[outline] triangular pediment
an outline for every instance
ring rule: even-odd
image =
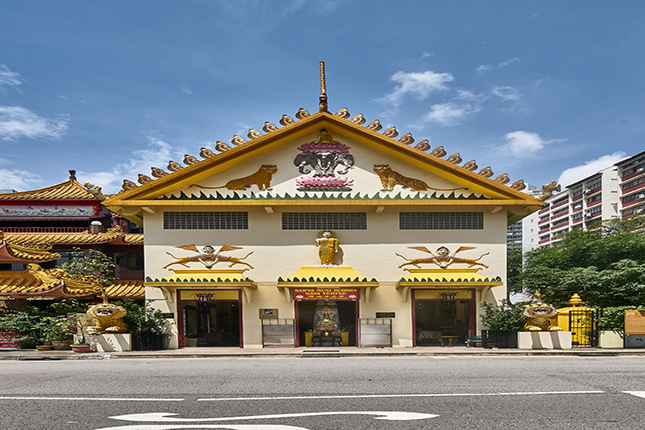
[[[377,204],[399,201],[416,201],[431,204],[446,200],[477,200],[493,206],[513,206],[526,214],[543,204],[522,192],[524,185],[520,180],[508,186],[509,178],[504,174],[493,179],[491,167],[479,168],[473,160],[464,163],[459,154],[448,155],[441,147],[431,149],[427,141],[415,142],[410,134],[400,136],[393,126],[382,132],[377,120],[365,125],[361,114],[349,120],[348,113],[339,111],[336,115],[325,112],[300,116],[298,121],[284,115],[280,127],[266,122],[263,133],[251,129],[247,140],[235,135],[230,145],[219,141],[215,151],[203,148],[200,154],[202,160],[187,154],[183,165],[174,161],[169,163],[167,170],[153,169],[154,179],[146,175],[139,175],[139,186],[132,181],[124,181],[124,191],[112,197],[103,204],[118,212],[124,208],[147,208],[167,202],[196,201],[230,203],[243,200],[260,205],[298,200],[325,200],[332,204],[350,201]],[[393,179],[386,175],[398,175]]]

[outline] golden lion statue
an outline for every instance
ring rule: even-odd
[[[551,325],[550,318],[557,315],[557,311],[552,305],[543,303],[541,300],[544,296],[538,291],[533,297],[537,298],[537,302],[525,306],[525,309],[523,313],[527,318],[523,329],[527,331],[559,331],[564,330],[560,327]]]
[[[109,303],[104,299],[103,303],[91,306],[88,310],[87,313],[92,319],[96,321],[96,325],[87,328],[87,333],[97,333],[101,332],[116,333],[123,333],[129,331],[128,327],[121,319],[128,313],[123,307],[114,305]]]

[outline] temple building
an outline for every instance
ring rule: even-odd
[[[44,270],[52,269],[67,261],[74,249],[97,249],[114,258],[116,265],[116,276],[119,280],[107,288],[107,296],[115,299],[120,298],[144,299],[143,272],[143,235],[139,233],[140,229],[121,217],[115,216],[100,203],[106,199],[99,188],[89,184],[81,185],[76,179],[74,171],[70,171],[70,180],[46,188],[22,192],[8,191],[0,194],[0,298],[5,306],[20,309],[25,299],[57,299],[74,297],[84,300],[95,300],[101,293],[99,286],[81,285],[69,278],[54,278]],[[128,233],[132,225],[136,232]]]
[[[474,160],[463,162],[460,153],[449,155],[443,147],[431,148],[427,140],[416,141],[409,132],[401,135],[394,126],[384,130],[378,120],[367,121],[361,113],[352,116],[346,108],[330,114],[323,94],[318,112],[311,114],[302,108],[292,117],[284,114],[277,123],[266,122],[261,130],[251,129],[246,137],[235,135],[229,143],[218,141],[214,148],[202,148],[199,157],[187,154],[181,162],[171,160],[166,168],[154,167],[150,175],[140,174],[136,181],[124,180],[123,191],[102,202],[109,210],[144,228],[145,294],[154,306],[173,318],[172,347],[201,346],[235,346],[251,348],[274,346],[381,346],[462,345],[468,336],[480,333],[479,303],[505,299],[507,226],[539,209],[544,203],[521,191],[525,186],[521,180],[512,183],[506,174],[495,175],[490,167],[479,167]]]

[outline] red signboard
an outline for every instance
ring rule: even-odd
[[[355,288],[293,288],[293,296],[294,300],[328,300],[332,301],[341,300],[359,300],[359,290]]]

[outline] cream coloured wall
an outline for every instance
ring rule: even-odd
[[[262,345],[260,308],[278,308],[280,318],[295,318],[294,307],[276,287],[277,279],[290,277],[301,267],[321,264],[314,243],[318,232],[313,230],[282,230],[282,212],[365,212],[367,216],[367,230],[335,230],[341,246],[335,263],[350,266],[366,278],[379,280],[380,286],[372,291],[370,303],[366,303],[362,290],[358,318],[374,318],[377,312],[395,312],[396,317],[392,325],[394,346],[412,346],[412,300],[404,301],[395,286],[399,279],[410,274],[397,266],[405,262],[397,253],[409,258],[422,258],[430,255],[408,247],[425,246],[434,251],[441,245],[453,251],[461,246],[473,246],[477,248],[459,253],[459,257],[475,259],[488,252],[480,261],[488,266],[478,273],[491,278],[499,276],[505,283],[506,267],[506,238],[507,216],[505,209],[493,214],[489,207],[460,201],[454,205],[409,205],[403,200],[400,205],[377,208],[377,204],[345,205],[334,203],[322,205],[303,200],[291,206],[274,205],[269,212],[262,206],[232,204],[156,206],[153,213],[144,212],[145,246],[145,276],[155,279],[172,276],[173,272],[161,267],[176,260],[166,253],[171,253],[177,258],[196,255],[193,251],[175,248],[182,245],[213,246],[217,249],[223,244],[244,247],[224,254],[240,258],[253,251],[245,261],[255,267],[243,273],[258,284],[250,303],[242,302],[244,347],[258,347]],[[235,192],[222,188],[215,190],[188,186],[175,191],[171,195],[227,195],[264,196],[305,195],[296,190],[295,179],[302,176],[293,163],[300,145],[316,140],[318,134],[311,134],[232,167],[195,183],[208,187],[220,187],[228,182],[254,173],[263,164],[276,164],[278,168],[271,181],[272,191],[261,191],[254,185],[244,191]],[[446,196],[454,192],[458,195],[480,195],[468,190],[451,191],[461,186],[427,171],[335,134],[335,139],[351,147],[350,152],[354,157],[355,165],[346,176],[354,181],[351,191],[342,195],[377,196],[382,199],[391,196],[417,196],[417,192],[396,186],[394,191],[381,191],[382,185],[373,168],[374,164],[389,164],[391,168],[405,176],[422,180],[433,188],[450,190],[421,192],[422,195]],[[163,211],[243,211],[249,214],[249,230],[167,230],[163,228]],[[399,230],[399,212],[454,212],[484,212],[484,230]],[[177,299],[156,288],[147,287],[146,294],[160,310],[177,313]],[[495,301],[505,297],[505,286],[490,288],[483,297],[478,293],[477,300]],[[199,262],[192,262],[190,269],[206,269]],[[228,269],[228,265],[220,261],[213,269]],[[230,269],[245,269],[244,265],[235,265]],[[454,268],[466,268],[464,264],[455,264]],[[176,269],[187,269],[183,266],[172,265]],[[478,308],[477,328],[480,329]],[[438,268],[426,264],[423,268]]]

